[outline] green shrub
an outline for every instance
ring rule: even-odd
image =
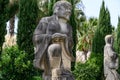
[[[15,46],[8,48],[4,49],[2,54],[1,54],[0,69],[0,80],[31,80],[34,75],[32,63],[29,59],[28,61],[27,55],[28,57],[28,54],[24,52],[19,50],[17,46]]]
[[[39,76],[35,76],[30,80],[41,80],[43,79]]]
[[[75,68],[75,70],[73,72],[74,75],[76,80],[101,80],[102,76],[103,68],[103,58],[102,54],[91,54],[91,56],[89,60],[85,63],[84,64],[82,63],[76,63]]]

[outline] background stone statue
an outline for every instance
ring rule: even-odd
[[[118,59],[118,55],[114,52],[113,47],[113,36],[111,35],[107,35],[105,38],[106,45],[104,47],[104,72],[105,80],[120,80],[120,77],[116,70],[118,69],[118,64],[119,66]]]
[[[44,80],[74,80],[74,79],[70,71],[71,71],[71,61],[73,61],[75,60],[72,54],[73,39],[72,38],[72,27],[66,22],[70,20],[69,19],[71,14],[71,10],[72,8],[70,3],[66,1],[59,1],[55,3],[54,8],[53,6],[54,11],[52,16],[42,18],[39,23],[37,27],[34,32],[33,38],[33,42],[35,47],[35,51],[34,66],[39,69],[43,70],[44,72],[43,76]]]

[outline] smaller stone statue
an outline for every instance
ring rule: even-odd
[[[111,35],[107,35],[105,38],[106,45],[104,47],[104,74],[105,80],[120,80],[120,77],[116,70],[118,69],[119,62],[118,61],[118,55],[114,52],[113,47],[113,36]]]

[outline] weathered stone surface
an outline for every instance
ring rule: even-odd
[[[71,14],[71,4],[69,2],[65,1],[59,1],[55,3],[54,8],[53,6],[54,11],[52,16],[42,18],[39,23],[37,27],[34,32],[33,38],[33,42],[35,47],[35,51],[34,66],[39,69],[44,70],[43,79],[46,80],[74,80],[74,79],[71,73],[71,61],[74,61],[74,58],[72,54],[73,39],[72,36],[72,27],[66,22],[70,20],[69,19]]]
[[[104,74],[105,80],[120,80],[120,77],[116,70],[117,70],[119,65],[118,60],[118,56],[114,50],[113,49],[113,36],[111,35],[107,35],[105,38],[106,45],[104,47]]]

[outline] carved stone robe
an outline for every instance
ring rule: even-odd
[[[119,66],[118,60],[118,56],[114,51],[112,45],[107,43],[104,48],[104,72],[105,80],[120,80],[120,77],[116,70],[118,69],[118,64]]]
[[[56,19],[54,14],[53,16],[49,17],[42,18],[39,23],[36,29],[35,30],[33,38],[33,42],[35,47],[35,52],[34,65],[36,68],[41,69],[45,71],[45,74],[49,74],[50,70],[50,66],[48,56],[47,50],[49,46],[51,43],[51,36],[55,33],[59,33],[66,34],[67,36],[67,43],[65,43],[65,47],[66,49],[69,53],[67,54],[68,56],[71,60],[71,61],[75,59],[74,58],[72,55],[72,47],[73,43],[72,36],[72,28],[68,23],[67,26],[68,32],[64,33],[61,32],[60,25],[58,21]]]

